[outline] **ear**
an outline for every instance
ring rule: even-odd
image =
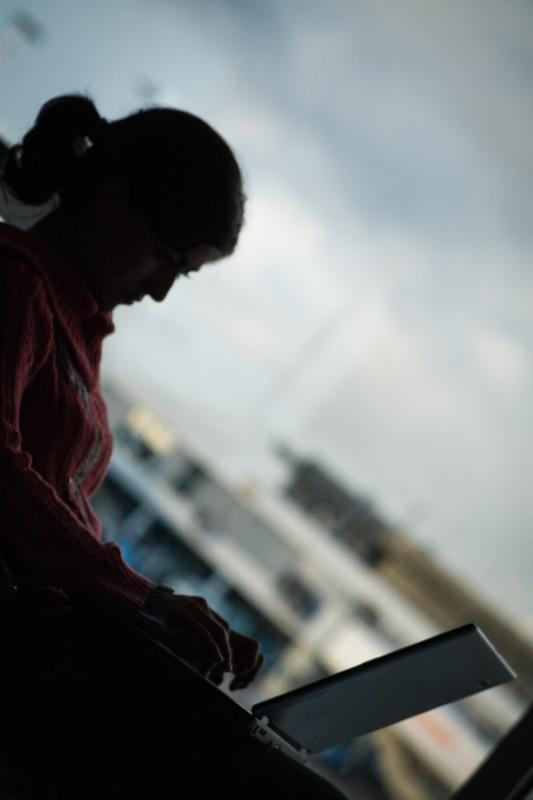
[[[99,186],[95,194],[95,201],[94,205],[97,212],[108,214],[114,218],[123,216],[127,216],[131,217],[130,205],[130,189],[124,180],[116,179],[110,179]]]

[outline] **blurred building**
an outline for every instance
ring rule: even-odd
[[[342,540],[355,555],[373,566],[380,575],[444,629],[472,622],[478,624],[519,675],[510,689],[525,698],[533,697],[533,642],[529,640],[494,608],[462,584],[418,546],[388,524],[368,502],[345,487],[321,465],[310,460],[298,458],[286,448],[279,448],[280,454],[290,466],[290,473],[285,490],[287,496],[314,518],[320,520],[335,538]]]
[[[240,695],[239,701],[246,705],[417,641],[466,621],[478,622],[492,638],[493,632],[479,617],[438,616],[433,611],[442,602],[440,584],[420,578],[418,593],[404,588],[398,574],[409,584],[409,571],[401,562],[410,549],[398,547],[403,539],[389,529],[372,508],[329,477],[320,466],[301,461],[285,452],[290,470],[285,492],[277,495],[253,487],[232,484],[195,446],[169,429],[150,409],[133,403],[110,384],[105,387],[116,450],[107,477],[93,499],[106,536],[118,542],[131,566],[155,580],[172,586],[177,592],[201,595],[238,630],[259,640],[266,660],[260,679]],[[317,761],[318,768],[330,775],[350,795],[375,800],[382,798],[441,800],[463,782],[525,707],[520,692],[501,686],[449,707],[435,710],[325,753]],[[463,595],[452,590],[442,574],[442,583],[459,608]],[[519,655],[521,651],[511,631],[507,636]],[[428,558],[422,565],[428,575],[433,566]]]

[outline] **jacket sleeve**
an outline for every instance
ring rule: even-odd
[[[32,454],[23,450],[20,426],[20,406],[25,389],[49,356],[53,341],[53,319],[42,281],[21,259],[13,263],[2,254],[0,269],[0,550],[17,576],[24,576],[24,583],[56,586],[68,593],[93,596],[131,611],[142,606],[153,583],[127,565],[117,544],[99,542],[89,527],[83,524],[50,484],[32,467]]]

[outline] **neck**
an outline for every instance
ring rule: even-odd
[[[85,233],[87,226],[83,219],[82,214],[72,210],[61,207],[30,228],[28,232],[47,242],[62,259],[85,279],[87,273],[86,256],[87,248],[85,244]]]
[[[71,214],[61,207],[38,222],[28,230],[30,233],[48,242],[56,250],[70,261],[76,249],[74,243],[76,227]]]
[[[30,228],[28,232],[49,244],[53,249],[71,268],[75,270],[92,291],[92,281],[90,275],[90,260],[87,256],[89,249],[86,244],[86,238],[87,224],[81,212],[60,207]]]

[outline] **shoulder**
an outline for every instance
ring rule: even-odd
[[[18,317],[21,322],[29,317],[38,316],[50,323],[53,316],[38,254],[33,246],[31,239],[24,231],[19,231],[11,226],[0,223],[0,304],[3,318],[9,317],[13,318]]]
[[[28,232],[20,229],[10,224],[0,221],[0,252],[2,259],[11,257],[14,258],[18,257],[30,263],[37,261],[39,256],[37,243],[35,237]]]
[[[0,281],[4,290],[10,285],[22,284],[28,289],[33,286],[36,291],[40,289],[44,292],[44,283],[42,273],[42,266],[39,259],[39,255],[30,235],[8,224],[0,223]]]

